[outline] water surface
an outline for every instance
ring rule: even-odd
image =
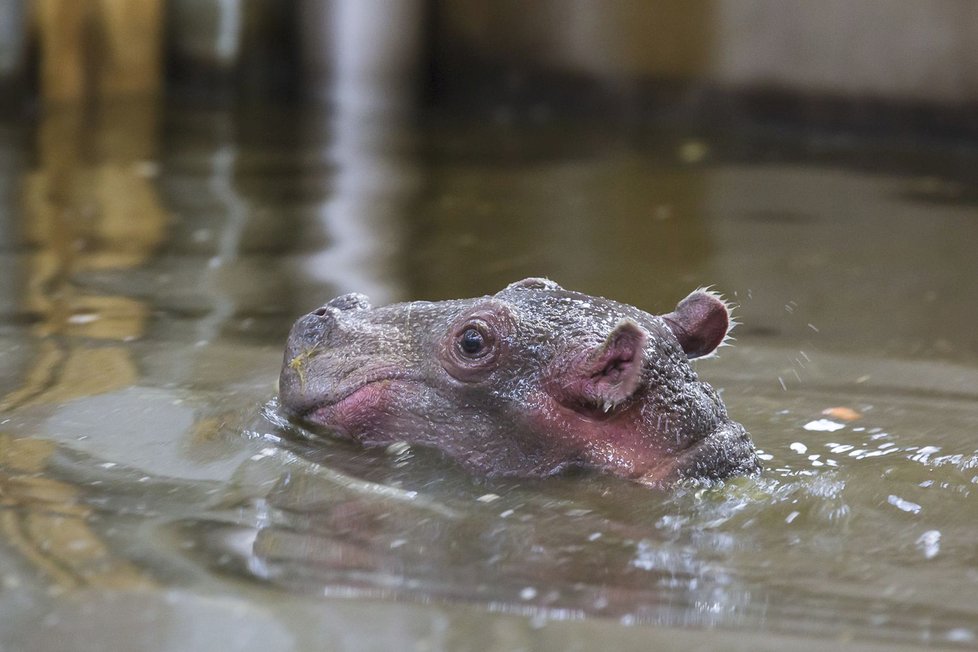
[[[351,119],[312,110],[237,111],[127,105],[4,123],[0,131],[0,644],[11,649],[275,649],[584,650],[599,646],[743,649],[898,649],[978,647],[978,443],[978,332],[973,328],[978,216],[973,189],[978,151],[946,143],[883,143],[857,137],[755,129],[717,135],[692,124],[629,129],[555,120]],[[339,292],[365,291],[375,302],[482,295],[531,274],[664,313],[696,286],[713,285],[738,303],[737,345],[696,365],[763,449],[765,473],[718,487],[654,491],[617,479],[585,474],[532,481],[475,479],[432,452],[407,448],[364,450],[341,441],[304,441],[276,416],[274,396],[282,345],[292,320]]]

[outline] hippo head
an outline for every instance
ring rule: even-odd
[[[546,279],[531,278],[512,284],[495,295],[463,300],[401,303],[373,309],[364,295],[345,294],[297,320],[289,336],[280,381],[280,404],[289,418],[314,431],[324,431],[371,446],[402,442],[439,449],[472,471],[486,475],[542,476],[577,467],[598,469],[658,486],[683,478],[712,479],[758,471],[758,461],[745,429],[731,420],[714,389],[697,379],[688,359],[709,355],[725,340],[730,324],[728,308],[718,296],[704,289],[691,293],[668,315],[654,316],[629,305],[566,290]]]

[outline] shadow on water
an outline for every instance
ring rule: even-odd
[[[856,649],[976,646],[976,530],[978,342],[972,328],[976,208],[965,192],[975,168],[969,154],[902,153],[913,165],[876,174],[801,137],[787,142],[777,163],[755,157],[761,133],[723,140],[694,127],[622,135],[599,125],[546,121],[535,125],[347,118],[313,111],[227,111],[129,106],[83,115],[63,113],[0,129],[0,365],[0,604],[4,645],[49,649],[100,644],[103,649],[203,647],[305,649],[329,640],[335,648],[586,649],[605,643],[773,649],[847,645]],[[762,477],[662,493],[593,474],[528,481],[474,479],[433,453],[400,446],[366,451],[339,441],[305,438],[277,418],[273,398],[284,337],[293,318],[341,291],[368,292],[375,302],[483,294],[527,275],[549,275],[565,285],[660,311],[695,287],[714,283],[739,303],[738,345],[696,369],[722,391],[730,411],[751,430],[766,462]]]

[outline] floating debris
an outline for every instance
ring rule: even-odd
[[[849,407],[840,406],[826,408],[822,411],[822,415],[847,422],[858,420],[862,417],[861,413]]]

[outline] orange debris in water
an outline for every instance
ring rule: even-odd
[[[861,413],[851,408],[843,406],[837,406],[824,409],[821,414],[843,421],[849,422],[854,421],[862,417]]]

